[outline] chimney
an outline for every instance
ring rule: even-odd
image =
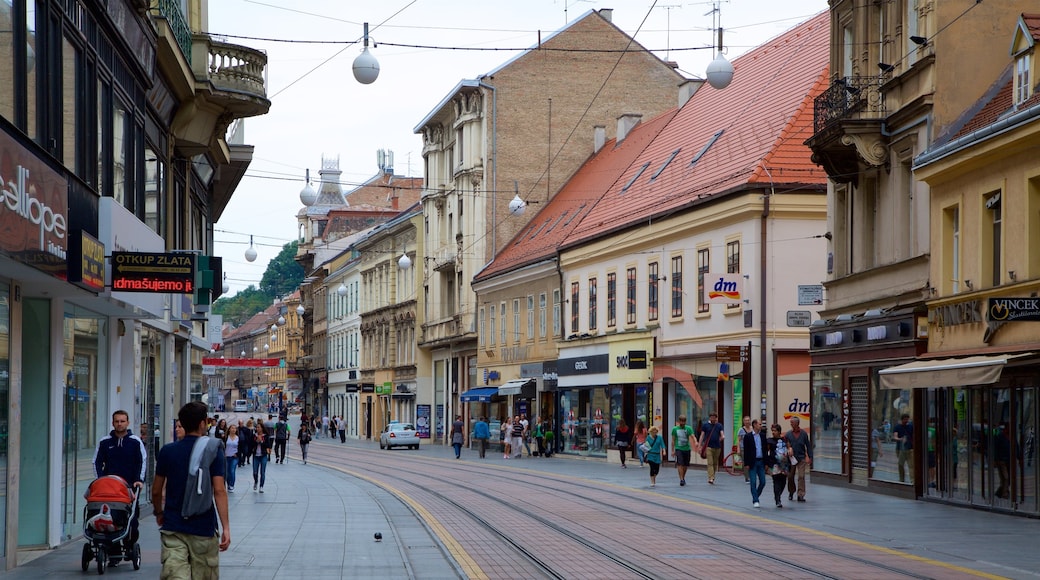
[[[603,125],[597,125],[593,127],[594,139],[594,153],[598,153],[604,146],[606,141],[606,127]]]
[[[599,9],[599,14],[608,22],[612,22],[613,9],[609,8]]]
[[[679,84],[678,97],[678,107],[681,108],[686,104],[699,89],[703,85],[705,81],[701,79],[688,79]]]
[[[618,143],[620,144],[630,131],[640,122],[642,115],[637,113],[625,113],[618,117],[616,138]]]

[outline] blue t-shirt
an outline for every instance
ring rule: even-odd
[[[721,422],[717,422],[713,425],[710,421],[703,423],[701,430],[705,437],[707,447],[712,448],[722,448],[722,436],[724,428]]]
[[[488,439],[490,434],[489,427],[488,423],[483,421],[479,421],[475,423],[474,430],[474,437],[478,439]]]
[[[156,475],[165,477],[165,501],[163,513],[163,530],[206,537],[212,537],[216,535],[218,527],[217,513],[215,507],[195,517],[183,518],[180,514],[188,476],[188,467],[192,450],[198,436],[188,436],[181,440],[164,445],[159,451],[156,461]],[[211,477],[216,476],[224,477],[226,464],[222,453],[218,453],[209,467]]]

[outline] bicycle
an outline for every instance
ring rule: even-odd
[[[720,461],[720,467],[726,471],[731,476],[744,476],[744,464],[741,453],[739,451],[738,446],[734,445],[731,449],[731,452]]]

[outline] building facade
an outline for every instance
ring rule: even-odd
[[[206,2],[162,2],[153,11],[145,1],[13,1],[0,6],[0,21],[9,32],[0,43],[0,174],[8,189],[2,219],[5,234],[0,242],[0,389],[4,401],[0,427],[3,436],[0,547],[0,567],[17,567],[21,548],[54,547],[82,533],[83,492],[93,477],[91,460],[97,440],[110,430],[112,411],[127,410],[133,430],[145,439],[151,454],[172,437],[175,412],[187,400],[202,400],[208,389],[201,362],[215,341],[204,322],[209,303],[220,293],[220,267],[212,257],[214,228],[252,157],[252,148],[241,142],[241,119],[268,112],[265,83],[266,56],[262,52],[216,40],[205,33]],[[174,292],[129,277],[110,256],[116,252],[163,254],[183,272]],[[194,296],[185,290],[196,269],[207,272],[208,288]]]

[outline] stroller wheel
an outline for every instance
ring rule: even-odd
[[[98,546],[96,554],[97,571],[99,575],[103,575],[105,573],[105,569],[108,562],[108,556],[106,548],[103,546]]]
[[[133,559],[132,559],[134,570],[139,570],[141,566],[141,549],[139,543],[135,543],[133,549]]]
[[[93,558],[93,551],[89,543],[83,546],[81,561],[82,571],[86,572],[88,569]]]

